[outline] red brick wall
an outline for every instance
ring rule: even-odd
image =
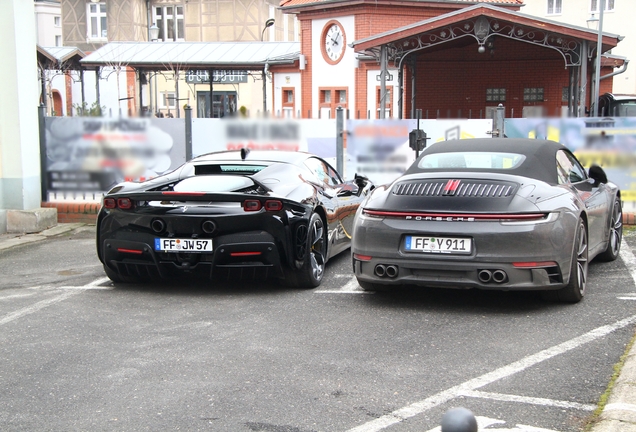
[[[72,85],[73,81],[69,71],[65,71],[65,76],[66,110],[66,116],[74,116],[73,108]]]
[[[301,78],[301,93],[302,97],[301,104],[301,118],[309,118],[308,114],[312,108],[312,73],[311,73],[313,61],[312,56],[312,33],[311,20],[302,19],[300,22],[301,30],[301,51],[306,57],[307,64],[305,70],[300,70]]]
[[[418,57],[416,75],[416,109],[423,109],[423,117],[434,118],[438,117],[443,118],[460,116],[476,118],[483,117],[487,106],[496,106],[501,102],[506,108],[506,116],[520,117],[524,106],[538,105],[544,107],[546,113],[553,115],[568,103],[562,101],[562,88],[568,86],[569,72],[561,55],[555,51],[520,42],[498,37],[495,41],[495,49],[493,55],[488,51],[482,54],[477,52],[478,45],[474,41],[465,47],[445,49]],[[524,88],[544,88],[544,102],[524,102]],[[506,100],[502,102],[486,100],[486,88],[506,88]],[[406,78],[405,113],[410,113],[411,94],[410,89],[410,80]]]
[[[57,208],[58,223],[82,223],[95,224],[101,204],[99,203],[74,203],[52,202],[44,202],[41,204],[43,208]]]

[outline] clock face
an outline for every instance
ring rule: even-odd
[[[330,21],[325,27],[323,31],[323,45],[322,49],[323,55],[326,61],[331,64],[337,64],[342,58],[345,51],[345,35],[343,27],[336,21]]]

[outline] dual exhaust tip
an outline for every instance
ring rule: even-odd
[[[166,229],[166,224],[164,220],[158,218],[151,221],[150,228],[156,233],[163,233]],[[212,234],[217,228],[215,223],[210,220],[202,222],[201,227],[202,231],[208,234]]]
[[[483,269],[478,271],[478,278],[480,282],[485,283],[483,284],[492,282],[500,284],[508,281],[508,277],[506,272],[500,269],[494,270]]]
[[[398,273],[398,267],[395,265],[391,265],[379,264],[375,266],[374,273],[377,276],[382,278],[384,277],[393,278],[397,277]]]

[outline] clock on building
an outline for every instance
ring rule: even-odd
[[[345,52],[346,35],[343,27],[337,20],[331,20],[324,26],[322,33],[322,39],[321,48],[322,54],[326,62],[330,64],[336,64],[340,62]]]

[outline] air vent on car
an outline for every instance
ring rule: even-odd
[[[449,179],[437,180],[430,180],[405,182],[396,184],[392,192],[395,195],[406,196],[440,197],[445,196],[468,197],[491,198],[504,198],[513,195],[517,187],[516,183],[485,180],[467,180]]]

